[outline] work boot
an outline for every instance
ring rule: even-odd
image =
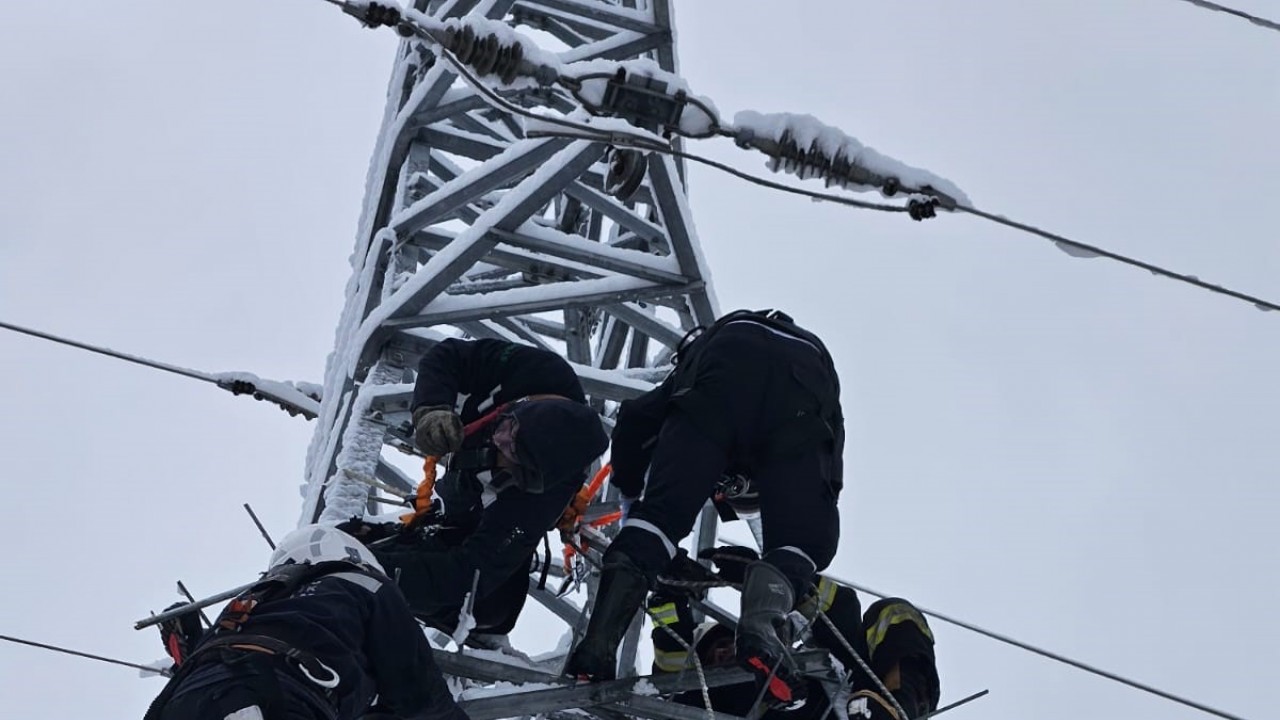
[[[648,593],[649,583],[645,575],[627,555],[621,552],[614,552],[606,555],[601,574],[599,586],[585,635],[571,655],[565,669],[565,675],[582,679],[597,681],[615,679],[618,647],[636,612]]]
[[[736,637],[737,661],[757,676],[758,684],[764,684],[767,689],[765,699],[773,705],[794,706],[802,701],[806,695],[805,684],[790,656],[788,640],[781,635],[786,634],[787,618],[795,603],[795,594],[790,582],[775,565],[762,561],[756,561],[747,566],[742,592],[741,614]]]

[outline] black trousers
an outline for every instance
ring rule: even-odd
[[[437,629],[452,633],[465,597],[475,585],[477,593],[473,609],[477,632],[501,634],[511,631],[527,598],[529,571],[535,554],[583,482],[581,473],[557,479],[541,493],[531,493],[512,487],[500,491],[486,508],[480,501],[480,486],[472,472],[463,472],[459,478],[449,478],[442,494],[447,494],[445,508],[454,527],[433,536],[403,538],[392,544],[370,548],[389,574],[394,577],[416,615]]]
[[[796,412],[817,412],[823,403],[821,387],[835,387],[835,382],[820,382],[829,375],[817,350],[806,342],[780,334],[752,322],[726,324],[703,351],[690,391],[673,399],[658,436],[643,496],[635,505],[609,552],[625,552],[652,581],[674,557],[676,544],[690,533],[699,513],[726,469],[748,474],[759,488],[765,557],[784,571],[800,598],[812,582],[815,572],[826,567],[834,557],[839,537],[839,479],[835,475],[835,441],[829,436],[814,435],[779,444],[778,439],[794,433]]]

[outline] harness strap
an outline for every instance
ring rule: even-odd
[[[572,399],[556,394],[533,394],[501,404],[479,418],[465,425],[463,431],[464,437],[469,437],[493,422],[502,414],[515,405],[530,401],[554,399],[568,400]]]
[[[276,638],[263,635],[238,633],[212,638],[201,646],[190,658],[188,663],[215,648],[227,648],[278,656],[291,660],[311,683],[317,686],[327,699],[332,699],[333,690],[342,682],[340,676],[311,653],[297,648]]]

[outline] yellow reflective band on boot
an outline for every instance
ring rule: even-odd
[[[913,606],[903,603],[894,603],[887,606],[880,611],[875,624],[867,629],[868,652],[873,656],[877,646],[883,642],[890,628],[894,625],[904,622],[912,622],[932,642],[934,638],[924,618]]]
[[[815,589],[803,600],[798,609],[806,618],[812,620],[818,611],[827,612],[834,602],[837,590],[837,584],[824,576],[819,576],[819,580]]]
[[[679,621],[678,609],[674,602],[668,602],[649,609],[648,613],[655,626],[663,626],[675,624]]]
[[[682,649],[669,651],[664,651],[655,649],[654,656],[654,665],[659,671],[672,673],[681,671],[686,668],[688,661],[688,652]]]

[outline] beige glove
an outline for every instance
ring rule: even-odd
[[[441,456],[457,450],[461,447],[463,440],[463,424],[459,415],[447,406],[422,406],[413,411],[415,431],[415,441],[419,449],[428,455]]]

